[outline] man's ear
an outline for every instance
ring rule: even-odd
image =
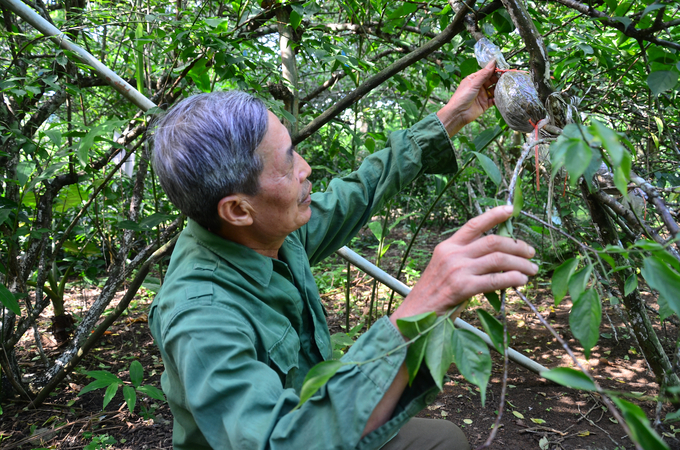
[[[230,225],[240,227],[253,225],[253,218],[251,213],[252,209],[246,197],[241,194],[234,194],[221,199],[218,204],[218,214],[221,219]]]

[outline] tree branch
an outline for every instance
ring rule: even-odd
[[[296,135],[292,137],[293,145],[297,145],[347,108],[400,71],[422,59],[441,47],[463,30],[466,10],[462,10],[454,16],[451,23],[435,38],[429,41],[413,52],[405,56],[370,78],[307,125]],[[488,15],[501,5],[493,3],[479,11]],[[476,0],[467,0],[468,7],[472,8]]]
[[[551,74],[550,63],[542,37],[533,22],[533,20],[524,6],[521,0],[501,0],[503,4],[509,13],[513,22],[518,29],[521,36],[529,53],[530,59],[530,69],[533,81],[541,101],[545,106],[547,98],[555,91],[551,81]]]
[[[628,26],[616,20],[614,20],[604,13],[588,6],[576,0],[550,0],[558,3],[578,11],[588,16],[599,20],[607,26],[615,28],[627,36],[637,39],[645,40],[653,43],[657,45],[680,50],[680,44],[678,43],[662,40],[650,35],[654,30],[641,30],[637,29],[633,26]],[[669,22],[669,24],[674,24],[674,21]]]

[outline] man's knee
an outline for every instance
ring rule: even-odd
[[[383,450],[469,450],[470,448],[468,441],[461,429],[451,422],[445,420],[413,418],[402,428],[395,438],[383,447]]]
[[[469,450],[470,448],[467,438],[461,429],[456,425],[446,420],[433,420],[432,418],[430,428],[432,436],[437,436],[436,442],[433,443],[436,445],[431,448],[434,450]]]

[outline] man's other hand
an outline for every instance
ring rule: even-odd
[[[495,60],[493,60],[484,68],[474,73],[463,79],[450,100],[437,114],[440,120],[444,124],[449,136],[453,136],[466,125],[474,120],[494,104],[494,86],[498,78],[495,74]]]
[[[398,318],[434,311],[438,314],[443,314],[466,299],[478,294],[526,284],[529,276],[535,275],[539,267],[528,260],[535,255],[535,250],[525,242],[495,235],[483,235],[495,226],[505,221],[511,216],[513,208],[509,206],[502,206],[493,209],[469,221],[451,237],[437,245],[430,262],[414,288],[390,318],[395,325]]]

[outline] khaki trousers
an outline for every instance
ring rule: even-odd
[[[464,434],[461,429],[451,422],[441,419],[431,419],[413,418],[407,424],[402,427],[397,435],[393,439],[383,446],[381,450],[469,450],[470,446]]]

